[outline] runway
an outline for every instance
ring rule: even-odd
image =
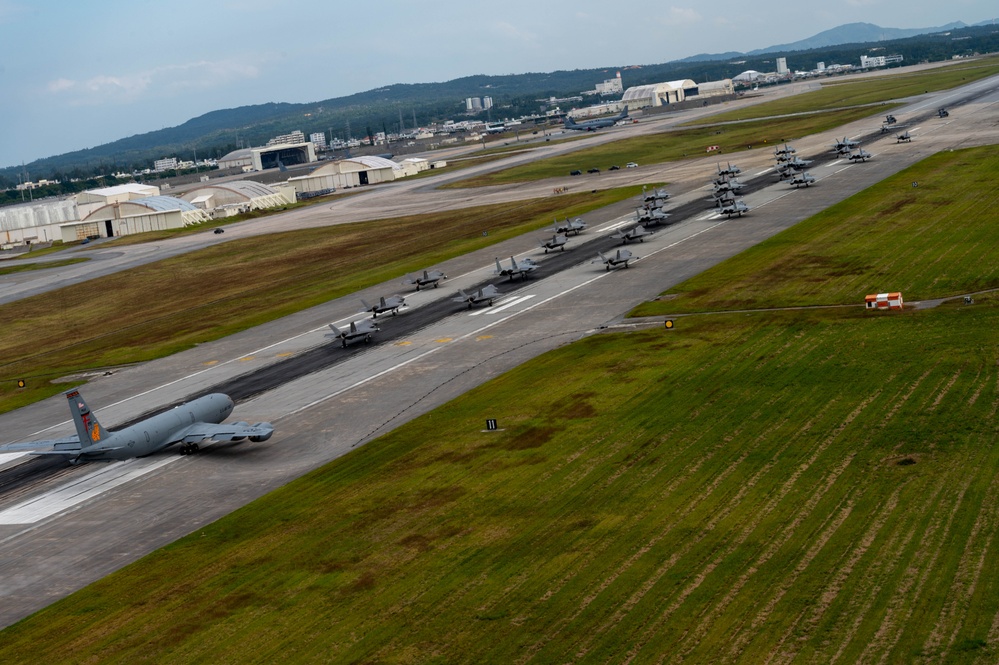
[[[0,624],[7,625],[274,489],[550,349],[594,333],[645,300],[941,149],[996,142],[997,78],[967,87],[978,99],[953,110],[949,119],[923,124],[913,144],[896,144],[891,134],[863,145],[875,159],[858,165],[827,158],[810,169],[818,183],[795,191],[764,170],[773,165],[770,149],[733,157],[752,184],[744,198],[752,210],[747,217],[726,219],[709,210],[704,187],[714,173],[714,160],[660,168],[669,172],[676,209],[690,209],[689,215],[630,248],[640,259],[629,268],[609,272],[592,262],[596,248],[613,245],[605,236],[632,215],[630,203],[587,217],[590,227],[565,253],[543,254],[533,233],[439,265],[450,278],[439,288],[407,294],[408,309],[397,316],[379,317],[383,330],[374,344],[343,350],[324,340],[325,324],[357,317],[358,299],[400,290],[397,282],[385,284],[195,349],[92,381],[82,389],[103,423],[113,425],[223,385],[246,386],[232,419],[274,422],[277,431],[269,442],[211,445],[200,455],[182,457],[171,451],[131,463],[81,466],[56,479],[0,499]],[[57,436],[70,433],[64,398],[57,397],[0,417],[4,441]],[[531,256],[543,266],[537,279],[509,281],[492,278],[494,256]],[[455,290],[495,281],[505,296],[491,308],[467,310],[449,301]],[[800,155],[827,153],[830,134],[795,142]],[[956,102],[933,98],[893,112],[900,118]],[[870,120],[834,131],[855,136],[871,132]],[[331,362],[312,362],[292,372],[296,360],[311,354]]]

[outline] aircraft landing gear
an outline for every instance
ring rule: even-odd
[[[182,456],[197,453],[199,450],[199,445],[196,443],[184,443],[180,449],[180,453]]]

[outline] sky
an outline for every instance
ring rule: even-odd
[[[438,82],[475,74],[502,74],[662,63],[700,53],[741,52],[797,41],[846,23],[865,22],[892,28],[923,28],[961,21],[969,24],[999,18],[995,0],[826,0],[822,3],[766,0],[714,0],[710,3],[681,0],[574,1],[500,0],[488,3],[440,1],[432,3],[396,0],[373,3],[320,0],[86,0],[0,0],[0,168],[180,124],[212,110],[270,102],[312,102],[398,83]]]

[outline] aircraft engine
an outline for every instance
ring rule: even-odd
[[[249,423],[244,421],[240,421],[236,423],[235,424],[235,425],[243,427],[249,427]],[[230,439],[234,442],[243,441],[247,437],[236,437],[232,439]]]
[[[261,442],[270,439],[273,433],[273,429],[270,423],[262,422],[260,423],[256,423],[252,426],[257,427],[271,427],[271,431],[270,431],[265,434],[257,436],[250,436],[249,440],[253,442]]]

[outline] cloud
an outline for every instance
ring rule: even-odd
[[[667,11],[665,16],[658,17],[658,22],[668,27],[687,26],[701,22],[704,18],[694,9],[671,6]]]
[[[504,21],[496,22],[492,27],[494,32],[498,33],[498,36],[514,41],[535,43],[538,38],[536,34],[519,28],[508,22]]]
[[[256,78],[261,74],[255,65],[241,61],[231,60],[211,61],[203,60],[187,63],[166,65],[142,71],[114,75],[102,74],[83,80],[60,78],[49,82],[46,87],[50,94],[69,96],[68,102],[75,106],[97,106],[108,103],[134,102],[144,97],[168,98],[188,92],[226,86],[238,81]]]

